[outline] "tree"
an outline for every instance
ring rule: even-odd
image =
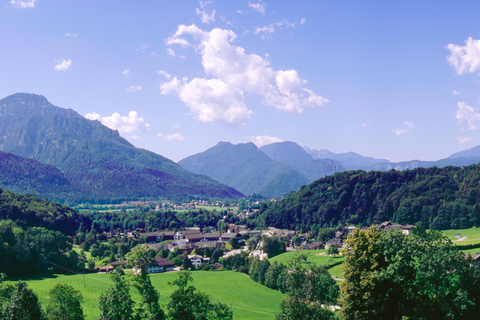
[[[343,266],[344,280],[340,285],[341,298],[340,299],[342,319],[370,319],[381,318],[379,314],[383,310],[384,300],[382,293],[377,290],[376,283],[375,272],[380,270],[385,263],[381,255],[378,243],[381,235],[374,226],[368,230],[364,230],[356,229],[352,234],[347,237],[346,243],[346,247],[343,251],[345,258]]]
[[[121,272],[116,270],[112,272],[110,277],[114,284],[108,288],[107,291],[101,294],[99,300],[100,316],[100,320],[134,320],[133,311],[134,302],[131,298],[129,291],[130,287],[128,283]]]
[[[328,254],[330,255],[334,255],[334,256],[338,254],[339,252],[338,248],[334,245],[330,245],[327,251]]]
[[[50,301],[46,309],[46,318],[53,320],[59,319],[60,320],[84,320],[83,310],[81,306],[81,303],[83,299],[81,292],[75,289],[71,286],[66,284],[61,284],[57,283],[49,292]]]
[[[164,319],[165,315],[159,304],[159,295],[153,286],[147,271],[148,266],[152,261],[153,250],[152,250],[145,244],[135,246],[127,256],[127,266],[137,269],[139,271],[132,275],[133,285],[138,291],[142,298],[142,301],[136,311],[138,317],[142,319],[155,320],[159,320]]]
[[[275,237],[263,236],[262,238],[263,246],[262,244],[263,250],[268,256],[268,258],[271,258],[281,253],[286,252],[286,249],[285,242]]]
[[[42,309],[37,296],[27,285],[24,281],[19,281],[10,289],[11,295],[10,299],[5,305],[3,312],[2,318],[6,319],[15,320],[38,320],[43,319]]]
[[[167,305],[169,315],[172,319],[181,320],[211,320],[215,319],[222,320],[231,320],[233,317],[232,313],[228,306],[219,302],[212,303],[208,295],[202,292],[195,290],[197,289],[188,283],[193,280],[189,271],[183,271],[178,274],[180,276],[169,285],[174,285],[178,287],[170,296],[170,301]]]
[[[458,249],[446,238],[436,231],[426,231],[421,227],[407,235],[397,231],[381,235],[373,227],[368,231],[357,230],[347,238],[347,246],[344,252],[344,280],[341,284],[341,315],[343,319],[478,319],[479,306],[475,304],[479,297],[478,277]]]
[[[311,320],[318,319],[334,319],[334,314],[327,308],[336,302],[338,295],[338,286],[329,274],[327,270],[314,264],[308,263],[306,255],[298,255],[292,260],[287,268],[288,270],[285,275],[284,283],[286,295],[280,306],[282,312],[277,315],[277,319],[282,320],[305,319]]]

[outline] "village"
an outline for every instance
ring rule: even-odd
[[[183,257],[183,260],[171,261],[163,257],[158,256],[154,258],[147,269],[147,273],[158,273],[185,269],[184,260],[188,259],[187,267],[196,268],[207,267],[218,269],[223,267],[220,258],[225,258],[243,252],[249,252],[249,255],[263,260],[267,255],[259,246],[253,247],[248,245],[249,239],[259,239],[263,237],[271,237],[276,239],[284,245],[284,252],[300,250],[312,250],[336,248],[335,252],[344,247],[344,241],[348,235],[353,233],[357,226],[347,226],[334,233],[334,237],[324,242],[320,241],[311,241],[308,233],[299,235],[295,230],[278,229],[273,227],[263,230],[245,230],[245,226],[238,226],[234,224],[229,224],[227,232],[212,231],[213,227],[205,228],[204,233],[197,227],[176,231],[132,232],[117,234],[108,232],[107,239],[118,236],[138,238],[139,243],[143,243],[155,252],[161,251]],[[408,234],[413,225],[404,225],[385,222],[374,226],[381,231],[399,230],[404,234]],[[100,272],[108,272],[119,266],[126,268],[126,260],[117,260],[95,268]],[[221,255],[212,260],[213,253],[220,251]]]

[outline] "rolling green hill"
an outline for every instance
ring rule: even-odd
[[[245,274],[229,271],[208,272],[204,271],[196,271],[191,273],[194,280],[192,284],[199,290],[207,293],[213,300],[222,302],[233,308],[233,320],[252,320],[275,319],[275,314],[279,312],[279,305],[284,296],[282,293],[268,288],[253,281]],[[105,291],[111,283],[108,274],[87,274],[85,278],[81,275],[59,275],[54,278],[34,279],[27,280],[28,286],[38,294],[41,303],[44,307],[48,300],[48,291],[57,283],[68,284],[81,291],[84,297],[83,307],[87,320],[99,319],[98,299],[101,293]],[[151,279],[154,286],[159,292],[161,306],[169,302],[169,296],[175,288],[167,284],[177,278],[177,272],[171,272],[162,274],[152,274]],[[134,288],[130,291],[134,299],[138,301],[139,297]]]
[[[0,150],[56,167],[68,180],[76,192],[69,196],[69,200],[82,201],[107,201],[145,197],[160,197],[177,198],[193,196],[198,197],[236,198],[243,195],[234,189],[221,184],[208,177],[191,173],[182,168],[174,162],[152,152],[136,148],[120,136],[118,132],[103,126],[100,122],[88,120],[72,110],[55,107],[42,96],[32,94],[18,93],[0,100]]]

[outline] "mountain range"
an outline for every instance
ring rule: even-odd
[[[321,177],[334,173],[336,169],[343,171],[344,169],[338,161],[327,159],[319,159],[315,160],[299,146],[292,142],[282,142],[269,145],[259,149],[254,143],[242,143],[235,145],[228,142],[219,142],[217,145],[205,151],[186,158],[178,162],[182,167],[195,173],[207,175],[220,182],[231,186],[245,194],[259,193],[265,196],[277,196],[291,192]]]
[[[0,100],[0,150],[14,155],[9,161],[19,160],[31,167],[36,164],[20,158],[32,159],[44,166],[38,164],[39,172],[49,172],[48,180],[52,186],[58,186],[57,200],[109,202],[146,197],[157,198],[161,197],[173,199],[189,197],[222,198],[239,198],[243,194],[206,176],[192,173],[184,169],[172,161],[152,152],[137,148],[121,137],[118,132],[107,128],[99,122],[86,119],[73,110],[60,108],[52,105],[45,97],[33,94],[18,93]],[[40,178],[24,174],[22,178],[26,186],[35,183],[40,184]],[[29,186],[24,188],[12,187],[17,192],[31,191],[41,195]],[[2,172],[11,176],[12,164],[2,167]],[[7,187],[3,179],[3,185]]]
[[[454,154],[447,158],[436,161],[423,161],[415,160],[400,162],[391,162],[386,159],[378,159],[367,157],[351,152],[337,154],[325,149],[316,150],[301,146],[294,142],[286,141],[274,143],[257,148],[253,143],[240,144],[234,145],[228,142],[221,142],[206,151],[190,156],[178,162],[182,167],[195,173],[207,175],[222,183],[229,185],[246,194],[258,193],[267,196],[279,196],[298,189],[302,186],[322,177],[338,172],[354,170],[376,171],[403,170],[421,168],[454,166],[461,167],[480,162],[480,146]]]

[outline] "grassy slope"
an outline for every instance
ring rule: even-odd
[[[324,265],[331,264],[336,262],[343,261],[344,257],[341,255],[331,256],[327,254],[327,250],[321,249],[319,250],[300,250],[291,252],[287,252],[274,257],[270,259],[269,258],[270,262],[276,261],[283,264],[287,264],[295,255],[300,254],[307,254],[307,262],[312,262],[318,265]]]
[[[220,301],[233,307],[234,319],[246,319],[250,320],[261,319],[275,319],[274,315],[279,312],[279,305],[284,295],[279,292],[269,289],[253,281],[246,275],[229,271],[212,272],[197,271],[192,273],[194,280],[193,284],[196,288],[209,294],[212,299]],[[69,284],[81,291],[84,297],[83,308],[87,320],[98,319],[99,314],[98,303],[98,298],[108,287],[111,283],[107,274],[86,274],[84,287],[84,275],[59,275],[53,278],[40,278],[27,280],[28,285],[37,293],[43,306],[48,303],[48,291],[57,283]],[[177,276],[176,272],[161,274],[155,274],[151,275],[152,282],[160,294],[160,301],[162,305],[168,302],[170,293],[176,288],[168,285],[168,281],[173,281]],[[134,289],[131,293],[135,300],[139,300],[139,296]]]

